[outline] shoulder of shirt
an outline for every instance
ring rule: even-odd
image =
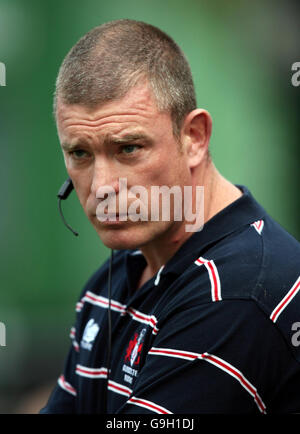
[[[238,230],[224,238],[204,251],[200,251],[199,256],[194,259],[180,278],[186,289],[190,288],[197,291],[197,286],[202,278],[206,276],[206,287],[208,282],[212,286],[206,292],[207,298],[203,297],[203,302],[234,299],[251,299],[256,301],[267,313],[271,313],[274,303],[284,296],[300,276],[300,243],[268,215],[262,220],[263,228],[260,233],[253,225],[243,226]],[[220,296],[213,297],[212,289],[219,290]],[[201,291],[199,287],[199,296]]]
[[[263,227],[261,231],[252,225],[243,226],[238,230],[211,246],[205,251],[200,251],[199,256],[194,259],[179,278],[178,283],[182,289],[176,288],[169,300],[168,307],[168,313],[178,310],[178,305],[185,309],[194,306],[202,306],[206,303],[220,303],[241,300],[254,302],[267,318],[274,323],[291,348],[291,338],[293,333],[293,324],[299,321],[300,301],[300,243],[267,214],[262,221]]]

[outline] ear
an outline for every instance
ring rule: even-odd
[[[186,116],[182,129],[181,142],[182,140],[183,147],[188,158],[188,163],[190,168],[193,168],[199,165],[205,158],[207,154],[211,135],[212,127],[212,119],[210,115],[206,110],[202,109],[195,109]]]

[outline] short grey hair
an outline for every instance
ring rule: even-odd
[[[196,108],[196,96],[190,67],[184,54],[178,45],[165,33],[159,29],[149,24],[134,20],[124,19],[106,23],[91,30],[78,41],[65,57],[59,70],[54,97],[54,115],[56,115],[57,96],[66,104],[80,104],[90,107],[94,107],[103,103],[121,98],[142,79],[147,80],[154,95],[158,110],[170,112],[173,125],[173,133],[178,138],[185,115]]]

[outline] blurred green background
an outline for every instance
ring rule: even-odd
[[[0,87],[1,197],[1,264],[0,321],[6,325],[6,346],[0,347],[0,413],[34,412],[44,404],[48,391],[60,373],[69,344],[69,332],[75,316],[75,303],[84,284],[92,272],[108,257],[108,253],[89,224],[74,194],[63,206],[67,220],[81,235],[76,239],[63,225],[58,214],[56,193],[66,175],[52,114],[52,98],[57,71],[65,55],[81,36],[93,27],[114,19],[127,18],[142,20],[157,26],[172,36],[184,50],[191,64],[197,92],[198,106],[208,109],[214,120],[211,152],[216,165],[223,175],[233,182],[246,185],[274,218],[300,240],[299,156],[299,99],[300,89],[291,85],[291,64],[300,60],[299,43],[299,1],[249,1],[153,0],[80,0],[0,0],[0,61],[6,64],[6,87]]]

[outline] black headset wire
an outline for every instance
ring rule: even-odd
[[[107,411],[108,394],[108,392],[110,373],[111,357],[112,339],[112,330],[111,309],[111,296],[112,268],[114,252],[112,248],[110,258],[108,274],[108,309],[107,313],[108,335],[107,356],[106,362],[107,370],[106,386],[105,407]]]
[[[76,236],[80,235],[74,230],[72,228],[66,221],[62,212],[61,201],[67,199],[74,188],[71,178],[67,178],[67,179],[63,184],[60,189],[57,195],[58,199],[58,204],[60,215],[62,219],[65,226]]]
[[[107,413],[108,389],[110,373],[111,356],[112,338],[112,331],[111,308],[111,291],[112,273],[112,269],[114,253],[113,249],[111,249],[108,274],[108,309],[107,313],[108,327],[108,336],[107,355],[106,364],[107,368],[106,389],[104,407]],[[60,215],[62,219],[64,224],[75,236],[79,235],[66,221],[63,214],[61,205],[61,201],[67,199],[74,188],[72,181],[69,177],[61,187],[57,195],[58,199],[59,199],[58,203]]]
[[[66,221],[63,214],[61,204],[62,199],[60,198],[59,197],[59,201],[58,203],[60,215],[63,221],[63,222],[68,229],[76,236],[80,235],[74,230],[72,228]]]

